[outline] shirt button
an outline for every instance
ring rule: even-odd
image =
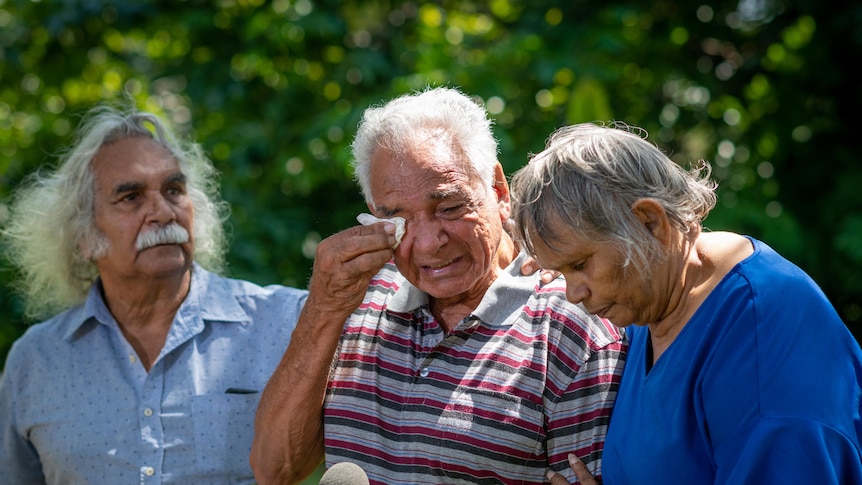
[[[137,360],[135,355],[131,354],[129,354],[128,358],[130,363],[135,363],[136,361]]]
[[[148,417],[152,416],[153,412],[154,411],[150,408],[145,408],[143,412],[143,414],[147,417]]]
[[[155,470],[151,467],[145,467],[144,469],[144,473],[148,476],[153,476],[155,472]]]
[[[426,367],[425,367],[420,370],[419,375],[424,378],[425,377],[427,377],[429,373],[429,369]]]

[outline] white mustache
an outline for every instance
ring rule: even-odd
[[[158,245],[167,244],[182,244],[189,241],[189,235],[188,231],[177,223],[172,223],[165,226],[145,232],[139,233],[136,242],[136,250],[141,251]]]

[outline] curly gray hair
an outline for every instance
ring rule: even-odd
[[[158,116],[130,108],[123,109],[101,104],[87,112],[77,132],[74,144],[61,155],[59,166],[52,170],[40,170],[30,175],[12,197],[9,217],[0,234],[9,260],[17,268],[20,281],[18,290],[24,298],[26,315],[31,318],[43,318],[83,302],[87,292],[98,276],[93,257],[106,249],[107,242],[94,223],[94,177],[91,167],[92,160],[102,146],[129,137],[148,137],[157,141],[173,155],[187,179],[187,188],[194,210],[195,261],[215,272],[223,271],[226,240],[223,224],[228,214],[227,204],[220,200],[216,170],[197,143],[178,141]]]

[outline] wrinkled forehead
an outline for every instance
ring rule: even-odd
[[[451,196],[466,196],[478,190],[482,185],[482,179],[477,173],[461,151],[444,139],[426,139],[425,143],[415,142],[397,149],[382,147],[375,151],[371,164],[370,177],[370,191],[375,205],[380,205],[394,194],[415,196],[421,194],[426,197],[439,199]]]
[[[93,158],[90,165],[94,180],[97,186],[111,186],[118,183],[136,181],[148,177],[153,177],[165,179],[182,176],[182,171],[177,161],[169,150],[152,138],[142,137],[129,137],[110,142],[102,145]]]

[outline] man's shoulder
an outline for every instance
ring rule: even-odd
[[[561,276],[549,283],[537,287],[530,304],[535,305],[533,310],[549,320],[552,324],[552,328],[558,328],[561,338],[574,338],[585,343],[594,349],[601,348],[613,343],[617,343],[623,341],[623,334],[620,329],[608,321],[588,312],[582,304],[576,304],[566,300],[566,290],[565,281]]]
[[[41,322],[30,325],[24,332],[13,344],[7,357],[7,363],[17,359],[32,363],[34,359],[44,354],[57,355],[67,343],[69,337],[86,319],[83,312],[83,305],[79,305],[55,315]]]
[[[206,321],[214,321],[255,323],[255,327],[271,325],[280,325],[284,322],[295,322],[298,314],[306,300],[307,291],[281,285],[261,286],[246,280],[221,276],[210,272],[197,270],[193,282],[193,288],[184,304],[185,308],[200,312],[200,316]]]
[[[562,311],[564,315],[570,315],[574,318],[588,319],[589,315],[582,305],[572,303],[566,299],[566,283],[562,276],[560,276],[548,283],[542,284],[540,283],[534,288],[531,300],[529,304],[534,306],[539,310],[545,312],[558,312]]]
[[[198,275],[206,292],[217,296],[230,297],[270,298],[277,297],[281,298],[288,297],[299,299],[303,299],[307,293],[307,290],[292,287],[279,284],[271,284],[263,286],[253,282],[243,279],[219,275],[200,268]]]

